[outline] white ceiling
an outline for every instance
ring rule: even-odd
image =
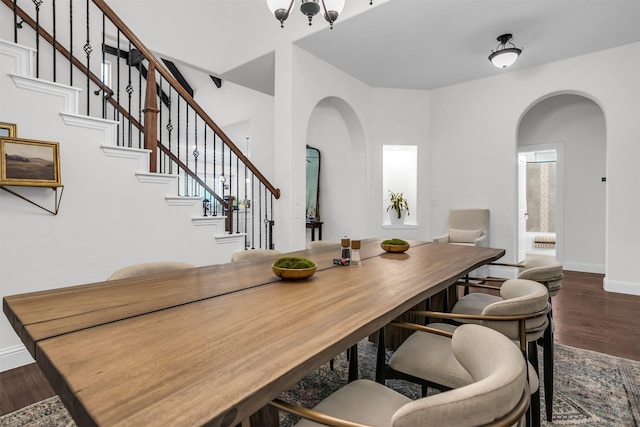
[[[308,27],[297,5],[282,30],[267,8],[265,0],[160,0],[155,3],[173,6],[153,20],[155,38],[164,37],[152,49],[228,80],[273,95],[274,47],[288,38],[298,46],[373,87],[411,89],[432,89],[534,66],[640,41],[640,0],[373,0],[374,6],[368,6],[368,0],[347,0],[344,12],[331,31],[323,18],[317,16],[312,27]],[[512,33],[515,46],[525,49],[513,67],[502,70],[495,68],[486,58],[498,44],[496,38],[502,33]],[[149,0],[112,0],[115,10],[128,22],[143,20],[135,7],[149,5]],[[156,27],[164,21],[169,29],[176,22],[185,22],[189,29],[159,34]],[[191,55],[183,48],[189,45],[199,54]],[[169,48],[175,42],[182,50]],[[224,28],[225,34],[215,33],[218,28]]]

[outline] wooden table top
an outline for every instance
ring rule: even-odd
[[[415,242],[406,254],[387,254],[379,248],[380,239],[364,240],[361,250],[363,261],[361,266],[334,266],[331,260],[339,255],[338,248],[318,248],[292,253],[306,256],[318,264],[317,274],[305,281],[282,281],[271,273],[270,265],[276,257],[186,270],[145,277],[98,283],[6,297],[2,303],[5,314],[79,425],[129,426],[184,425],[233,426],[261,408],[280,393],[359,340],[374,332],[417,303],[449,286],[469,271],[503,256],[505,251],[497,249]]]

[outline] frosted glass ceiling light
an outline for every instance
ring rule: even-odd
[[[523,49],[518,48],[511,42],[512,34],[504,34],[496,38],[500,43],[495,51],[492,51],[488,58],[497,68],[505,68],[511,66],[517,60]],[[506,47],[507,42],[513,47]]]
[[[333,23],[337,20],[345,5],[345,0],[301,0],[300,11],[308,17],[309,25],[312,25],[312,18],[322,10],[325,18],[329,23],[331,28],[333,28]],[[284,22],[289,16],[295,2],[295,0],[267,0],[267,5],[278,21],[280,21],[282,27],[284,26]]]

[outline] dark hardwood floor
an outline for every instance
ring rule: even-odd
[[[556,342],[558,343],[640,361],[640,297],[606,292],[602,289],[603,283],[603,275],[566,271],[563,281],[563,288],[553,300]],[[53,391],[38,367],[34,364],[33,364],[0,373],[0,416],[54,395]]]

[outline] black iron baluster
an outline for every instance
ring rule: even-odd
[[[273,219],[273,210],[274,196],[272,192],[270,195],[270,218],[271,218],[269,222],[269,234],[270,238],[269,239],[270,243],[269,248],[271,249],[275,249],[275,247],[273,241],[273,228],[275,224],[275,222]],[[265,189],[266,191],[266,186]]]
[[[39,47],[40,29],[40,7],[44,0],[32,0],[35,6],[36,12],[36,35],[35,33],[36,39],[36,78],[39,78],[39,63],[40,51]]]
[[[101,70],[101,80],[103,87],[97,92],[102,94],[102,118],[106,120],[107,114],[106,109],[107,105],[107,101],[106,94],[104,90],[105,82],[107,79],[106,71],[107,73],[106,64],[106,50],[105,48],[106,20],[104,12],[102,15],[102,60],[100,68]]]
[[[17,0],[14,0],[13,3],[14,26],[14,43],[18,44],[18,28],[21,28],[21,24],[18,23],[17,16]]]
[[[258,187],[259,208],[259,218],[262,218],[262,197],[261,184],[259,184]],[[259,242],[258,247],[262,248],[262,227],[258,225],[259,235]],[[266,216],[266,211],[265,214]]]
[[[185,145],[185,165],[186,167],[184,171],[185,196],[189,196],[189,177],[187,171],[189,167],[189,132],[188,134],[189,128],[189,105],[185,100],[185,142],[184,147]]]
[[[236,234],[240,234],[239,228],[240,224],[239,209],[240,200],[239,199],[239,183],[240,179],[239,174],[239,158],[240,157],[236,156],[236,200],[236,206],[238,206],[238,212],[236,212]]]
[[[163,134],[162,130],[163,116],[163,102],[161,102],[162,95],[163,91],[163,84],[164,78],[160,74],[158,86],[159,87],[159,91],[158,95],[160,99],[159,105],[159,118],[158,122],[159,124],[159,128],[158,137],[160,145],[163,145]],[[164,174],[165,169],[166,156],[163,151],[159,159],[159,172]]]
[[[73,56],[73,1],[69,0],[69,30],[70,28],[69,37],[69,49],[70,57],[69,55],[70,66],[69,85],[73,87],[73,67],[71,63]]]
[[[176,156],[179,160],[180,156],[180,134],[181,136],[180,128],[181,130],[180,121],[180,105],[181,97],[178,92],[177,97],[177,154]],[[177,171],[178,175],[179,175],[179,170]]]
[[[90,114],[90,56],[92,52],[92,48],[90,42],[90,12],[89,7],[90,5],[89,0],[86,0],[86,42],[83,48],[86,54],[86,88],[87,110],[87,116],[91,115]]]
[[[117,31],[116,56],[116,62],[117,66],[116,75],[117,82],[116,83],[116,103],[120,106],[120,82],[121,78],[120,71],[120,62],[121,54],[120,43],[120,39],[121,33],[119,27]],[[114,119],[121,123],[118,127],[121,134],[121,146],[125,146],[124,134],[125,130],[123,125],[120,121],[120,114],[118,108],[114,108]]]
[[[224,160],[225,148],[224,141],[221,140],[221,175],[220,179],[221,187],[221,195],[223,200],[225,200],[225,186],[226,178],[224,174]],[[227,206],[223,206],[222,213],[225,214],[225,208],[227,208]]]
[[[252,172],[251,179],[251,201],[252,205],[251,216],[252,221],[251,222],[252,226],[251,233],[251,241],[252,249],[255,249],[255,229],[256,225],[255,220],[255,209],[254,188],[255,184],[254,180],[254,176]]]
[[[52,54],[53,56],[53,82],[56,82],[57,70],[56,62],[57,56],[57,34],[56,30],[57,26],[56,11],[56,0],[53,0],[52,5],[53,32]]]
[[[235,198],[234,200],[232,188],[233,188],[232,182],[233,180],[232,169],[232,162],[233,152],[229,146],[229,167],[228,172],[229,170],[228,182],[229,196],[228,194],[229,202],[229,208],[230,212],[229,215],[232,215],[231,218],[232,220],[234,212],[233,213]],[[232,233],[233,225],[232,221],[229,222],[230,230],[230,234]]]
[[[137,65],[138,73],[138,123],[143,123],[142,116],[145,105],[143,104],[142,93],[142,71],[144,66],[142,62],[142,56],[140,56],[139,61]],[[138,126],[138,148],[144,148],[144,144],[142,134],[142,128]],[[161,97],[162,92],[160,91],[158,95]],[[162,104],[161,99],[159,104]]]
[[[203,164],[204,162],[203,168],[204,182],[206,186],[207,182],[207,125],[205,121],[204,124],[204,139],[203,143],[204,145],[203,152],[204,150],[203,159]]]
[[[128,47],[128,56],[127,60],[128,70],[128,80],[127,85],[125,89],[128,95],[128,108],[127,110],[130,114],[132,105],[132,95],[134,91],[131,78],[132,76],[132,52],[131,43],[129,40]],[[127,129],[127,146],[132,148],[132,123],[129,118]]]
[[[216,191],[216,179],[217,181],[216,174],[216,137],[217,135],[214,130],[213,137],[213,179],[212,186],[214,191]],[[214,211],[213,215],[217,216],[218,212],[218,202],[216,201],[213,206],[214,210]]]
[[[172,153],[172,132],[173,128],[172,119],[172,87],[173,86],[169,85],[168,111],[168,122],[166,128],[168,131],[168,151]],[[173,163],[170,159],[169,164],[169,172],[171,175],[173,168]]]
[[[194,149],[193,153],[194,159],[194,172],[197,178],[198,176],[198,159],[199,155],[198,146],[198,137],[197,114],[194,120]],[[193,183],[192,195],[195,196],[199,195],[198,182],[194,178]]]

